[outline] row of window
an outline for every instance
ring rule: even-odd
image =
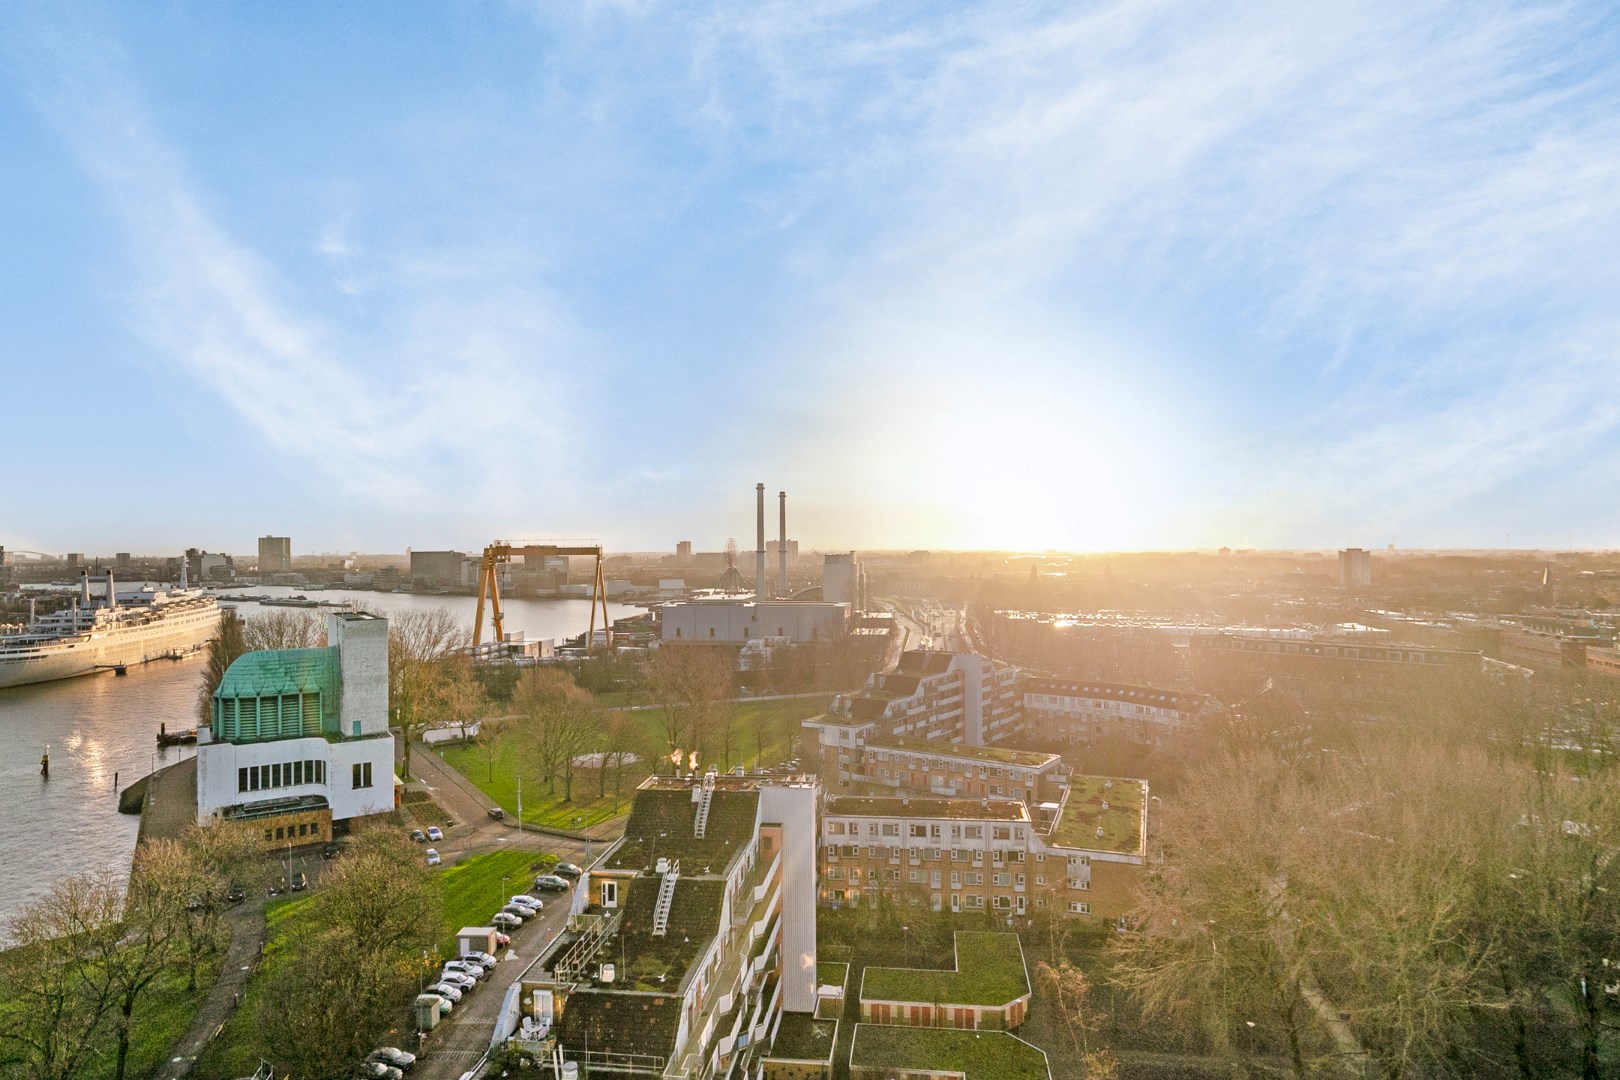
[[[976,887],[985,885],[985,873],[972,871],[951,871],[950,886],[953,890],[965,887]],[[909,871],[906,879],[910,884],[927,885],[936,889],[942,887],[943,873],[937,870],[927,871],[914,869]],[[1027,875],[1002,872],[990,874],[990,884],[994,887],[1013,887],[1022,890],[1027,886]],[[827,869],[825,875],[828,880],[858,883],[862,878],[862,868],[834,866]],[[867,881],[899,883],[902,879],[899,868],[871,868],[866,877]],[[1072,890],[1089,891],[1090,880],[1070,881],[1065,884]],[[1035,887],[1045,887],[1047,883],[1046,875],[1038,873],[1035,877]]]
[[[326,761],[317,759],[238,768],[238,793],[271,789],[308,784],[326,784]]]
[[[977,824],[963,825],[951,824],[949,837],[953,840],[983,840],[985,835],[985,827]],[[909,823],[908,833],[911,838],[934,839],[943,839],[943,826],[937,823]],[[994,825],[990,827],[991,840],[1024,840],[1024,825]],[[901,836],[901,825],[896,822],[870,822],[866,822],[866,835],[896,837]],[[830,820],[826,823],[828,835],[860,836],[860,823]]]
[[[320,834],[320,829],[318,824],[303,823],[298,825],[295,830],[293,826],[270,828],[264,829],[264,841],[280,841],[301,838],[318,838]]]
[[[982,910],[986,907],[983,895],[952,893],[951,898],[951,910],[959,912],[965,910]],[[1016,909],[1016,913],[1022,915],[1026,911],[1025,898],[1021,896],[1014,898],[1003,895],[991,897],[991,907],[995,910],[1004,912]],[[858,888],[830,890],[826,898],[836,902],[858,903],[862,892]],[[1089,902],[1069,901],[1067,907],[1070,914],[1091,914]],[[930,898],[932,911],[942,911],[942,896],[935,892]],[[1045,909],[1048,903],[1045,896],[1035,896],[1034,904],[1035,909]],[[914,906],[920,904],[920,898],[912,897],[908,899]]]
[[[890,752],[873,749],[868,752],[873,759],[882,762],[891,762],[898,767],[915,770],[939,769],[946,772],[972,775],[976,769],[973,764],[947,759],[920,757],[899,752]],[[1001,778],[1004,770],[998,766],[977,765],[977,774],[980,779]],[[1007,768],[1005,773],[1009,779],[1028,781],[1028,773],[1022,770]]]
[[[937,847],[910,847],[906,849],[912,863],[923,861],[938,861],[944,858],[944,849]],[[836,860],[841,857],[851,859],[860,857],[861,849],[859,844],[829,845],[825,848],[828,860]],[[961,848],[952,848],[948,859],[953,862],[970,862],[980,866],[984,859],[984,851]],[[1003,862],[1022,863],[1025,859],[1025,852],[1021,850],[992,849],[991,854],[993,865],[1000,866]],[[868,846],[867,857],[873,859],[887,858],[891,861],[899,861],[902,848],[895,846],[885,847]],[[1044,863],[1045,853],[1036,853],[1035,861]]]

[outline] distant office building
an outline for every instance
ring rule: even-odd
[[[690,561],[693,554],[693,542],[689,540],[683,540],[677,542],[676,549],[676,559],[683,561]]]
[[[84,566],[84,555],[81,553],[68,553],[66,557],[66,563],[68,567],[73,568]]]
[[[388,727],[387,621],[369,614],[344,612],[328,616],[328,647],[248,652],[229,667],[213,697],[211,723],[198,730],[197,811],[201,824],[221,819],[253,822],[269,846],[331,840],[334,826],[391,812],[395,807],[393,776],[394,741]]]
[[[258,539],[258,570],[261,575],[276,573],[291,572],[290,537],[263,536]]]
[[[463,564],[466,556],[463,552],[449,550],[437,551],[414,551],[410,553],[409,577],[414,585],[432,587],[461,586],[463,578]]]
[[[1355,588],[1372,586],[1371,554],[1368,550],[1359,548],[1348,548],[1340,551],[1338,556],[1339,564],[1339,584],[1344,587]]]
[[[115,567],[121,576],[130,569],[131,561],[131,554],[128,552],[120,552],[115,554]]]
[[[767,556],[769,564],[774,566],[779,558],[779,554],[783,546],[782,542],[778,540],[767,540]],[[786,543],[786,548],[789,564],[797,563],[799,556],[799,541],[790,538]]]
[[[824,557],[823,570],[822,597],[824,601],[832,603],[846,603],[858,609],[861,601],[859,594],[861,567],[855,552],[842,553],[829,553]]]

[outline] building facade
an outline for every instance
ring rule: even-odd
[[[1086,746],[1106,738],[1121,738],[1148,745],[1161,746],[1200,721],[1211,706],[1209,699],[1200,694],[1094,680],[1041,677],[1027,677],[1021,682],[1024,732],[1032,739]]]
[[[394,810],[393,739],[388,726],[387,621],[373,615],[345,612],[329,615],[327,648],[246,652],[229,667],[214,695],[211,722],[198,730],[197,797],[200,824],[222,819],[252,821],[262,827],[266,844],[323,842],[356,822]]]
[[[761,638],[783,639],[793,644],[823,644],[842,639],[849,631],[850,608],[847,604],[810,601],[771,601],[716,599],[701,599],[672,602],[659,607],[660,635],[661,641],[742,645]]]
[[[290,541],[290,537],[263,536],[258,539],[258,555],[257,568],[260,575],[291,572],[292,567]]]

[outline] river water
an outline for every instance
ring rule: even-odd
[[[191,746],[156,750],[155,737],[161,723],[174,730],[195,727],[195,703],[204,666],[200,658],[130,667],[124,678],[108,673],[0,690],[0,728],[8,747],[0,759],[0,941],[7,939],[6,921],[20,908],[45,893],[55,880],[104,866],[125,874],[134,846],[139,818],[117,813],[117,791],[152,770],[195,753]],[[591,603],[584,599],[532,600],[503,600],[507,631],[523,631],[530,640],[571,637],[588,629]],[[476,602],[472,597],[359,592],[347,596],[359,606],[384,615],[414,608],[446,607],[470,627]],[[248,620],[266,612],[297,610],[239,602],[227,590],[220,598]],[[299,590],[256,586],[247,593],[287,596]],[[635,614],[639,610],[610,602],[610,619]],[[336,600],[347,594],[334,590],[309,593],[312,598]],[[40,757],[49,749],[50,778],[40,776]]]

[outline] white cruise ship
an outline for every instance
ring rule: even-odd
[[[186,588],[183,570],[179,588],[171,590],[147,586],[119,597],[112,574],[108,573],[105,599],[91,600],[88,574],[83,579],[73,606],[32,620],[25,626],[0,629],[0,688],[73,677],[195,652],[203,648],[218,626],[221,613],[214,596]]]

